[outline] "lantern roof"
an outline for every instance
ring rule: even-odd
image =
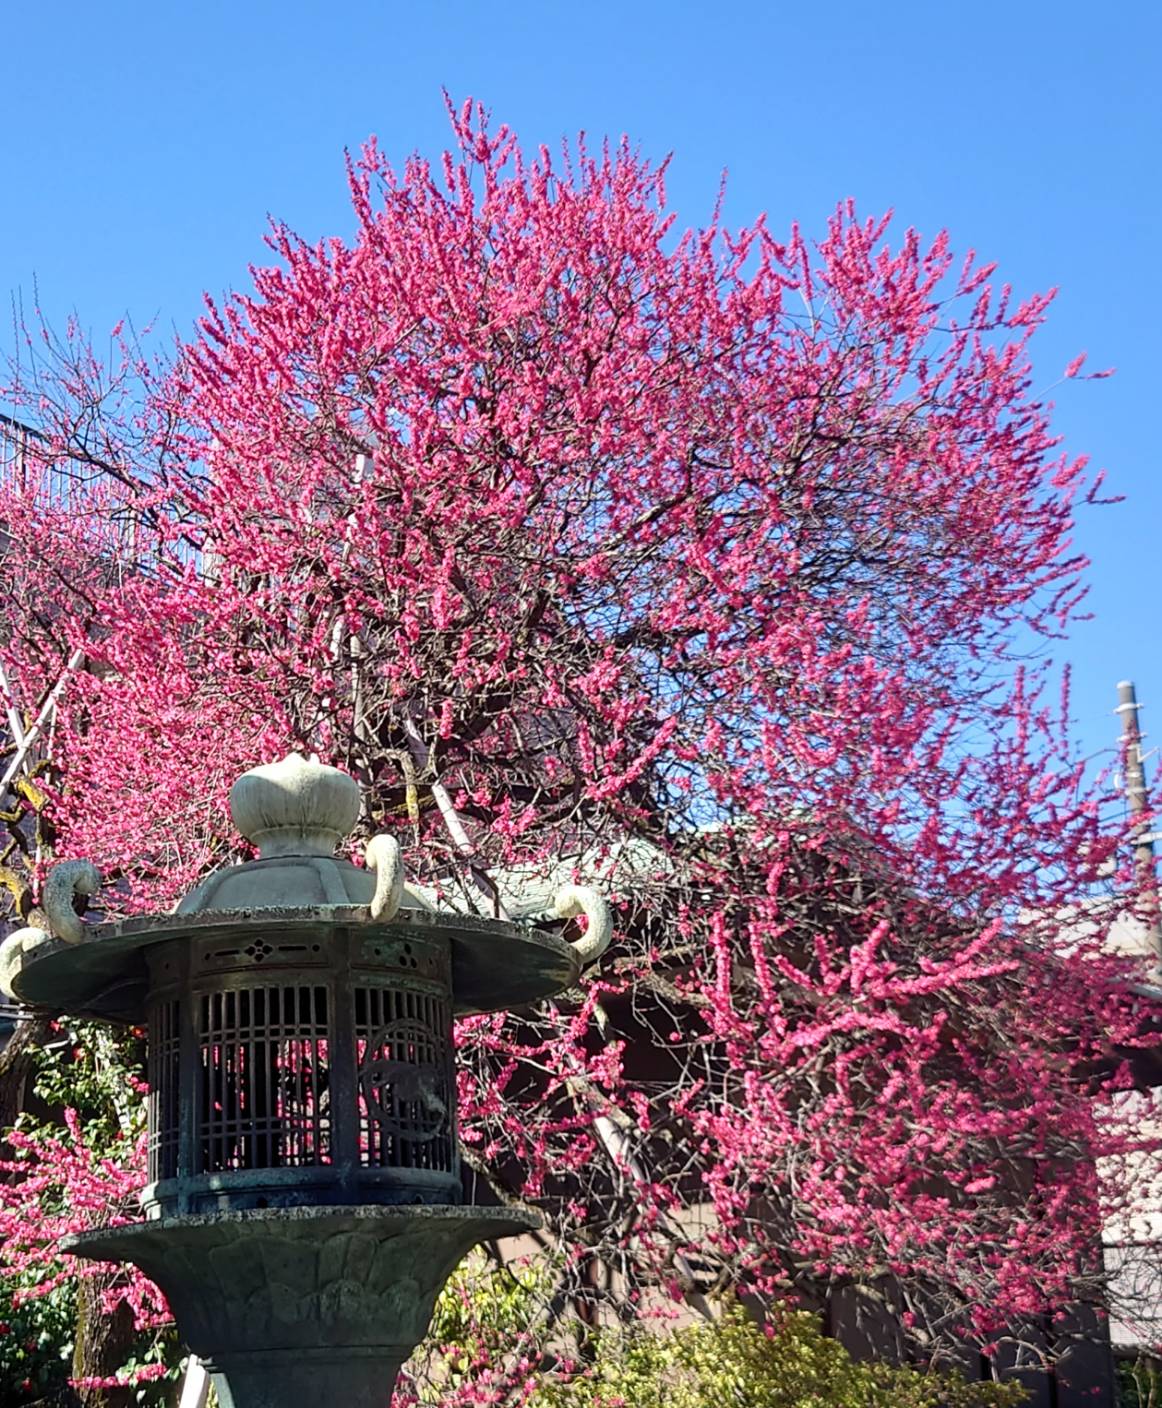
[[[158,943],[215,935],[232,944],[248,935],[321,943],[340,929],[398,937],[407,933],[440,934],[450,941],[454,1011],[461,1014],[489,1012],[534,1002],[576,985],[583,966],[601,953],[609,939],[609,912],[596,890],[574,885],[561,886],[552,910],[519,924],[436,909],[428,893],[407,883],[398,844],[389,836],[375,836],[367,847],[365,868],[333,854],[359,819],[360,795],[356,781],[340,770],[293,752],[281,761],[251,769],[236,781],[229,796],[232,820],[259,852],[257,859],[215,871],[179,901],[172,914],[85,925],[73,909],[73,893],[93,894],[101,877],[87,862],[62,862],[49,874],[44,903],[50,926],[18,930],[0,944],[0,988],[29,1006],[129,1023],[141,1022],[147,983],[146,952]],[[589,928],[575,945],[536,924],[586,914]]]

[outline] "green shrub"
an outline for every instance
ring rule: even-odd
[[[53,1398],[66,1392],[71,1368],[76,1304],[75,1290],[70,1283],[57,1287],[47,1294],[30,1300],[23,1299],[22,1294],[33,1288],[30,1277],[19,1281],[3,1277],[0,1281],[0,1402],[13,1405]]]
[[[642,1323],[599,1331],[590,1338],[583,1364],[570,1363],[567,1357],[537,1353],[538,1315],[544,1304],[547,1276],[534,1269],[481,1273],[470,1261],[456,1274],[439,1300],[427,1346],[409,1365],[409,1383],[396,1399],[397,1408],[496,1402],[530,1408],[1014,1408],[1028,1397],[1020,1384],[971,1383],[952,1373],[937,1374],[883,1364],[856,1362],[839,1343],[823,1334],[816,1316],[792,1309],[779,1312],[762,1328],[737,1303],[727,1303],[718,1319],[678,1328]],[[525,1363],[523,1372],[508,1373],[508,1395],[485,1399],[473,1397],[484,1377],[503,1381],[505,1363]]]
[[[547,1383],[531,1402],[538,1408],[689,1408],[1002,1408],[1024,1401],[1024,1391],[1015,1385],[971,1384],[956,1376],[854,1361],[841,1345],[823,1334],[815,1317],[803,1312],[784,1312],[766,1330],[755,1323],[740,1307],[730,1306],[719,1320],[658,1334],[638,1329],[601,1336],[592,1368],[564,1383]]]
[[[0,1251],[0,1405],[76,1401],[68,1386],[73,1374],[120,1375],[134,1381],[133,1401],[145,1408],[162,1408],[172,1397],[178,1374],[179,1347],[171,1324],[161,1324],[135,1332],[131,1324],[118,1342],[106,1337],[104,1310],[91,1282],[63,1275],[67,1265],[51,1248],[62,1226],[71,1231],[76,1211],[65,1172],[40,1155],[71,1143],[71,1133],[62,1122],[62,1111],[71,1110],[93,1164],[120,1165],[144,1134],[145,1112],[139,1084],[139,1044],[131,1034],[116,1033],[103,1024],[80,1022],[59,1027],[51,1040],[34,1054],[33,1091],[45,1114],[36,1116],[26,1110],[17,1120],[16,1132],[34,1145],[32,1156],[18,1150],[4,1160],[0,1206],[6,1237]],[[98,1344],[109,1365],[80,1364],[76,1352],[79,1341],[83,1350]],[[19,1137],[15,1132],[0,1130],[0,1146]],[[131,1187],[139,1181],[133,1169],[126,1175]],[[84,1318],[98,1330],[83,1334]]]

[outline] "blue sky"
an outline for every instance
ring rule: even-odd
[[[349,230],[342,152],[375,132],[392,159],[447,144],[441,90],[479,97],[529,145],[577,133],[628,135],[650,156],[674,153],[668,192],[681,221],[697,225],[711,208],[724,167],[728,172],[727,220],[738,225],[765,210],[776,231],[794,220],[817,230],[837,201],[852,195],[866,214],[894,207],[900,228],[949,229],[955,246],[997,261],[1020,294],[1057,284],[1061,296],[1036,348],[1037,386],[1050,387],[1076,352],[1088,351],[1091,368],[1118,366],[1115,379],[1059,386],[1056,421],[1069,449],[1105,466],[1126,503],[1082,516],[1077,540],[1093,560],[1090,623],[1079,626],[1062,653],[1074,662],[1076,735],[1088,752],[1113,743],[1116,680],[1135,677],[1152,744],[1162,745],[1162,684],[1154,562],[1162,546],[1159,320],[1162,7],[1142,1],[1098,8],[1077,3],[923,4],[650,3],[421,3],[235,2],[9,6],[4,25],[3,176],[0,180],[0,292],[33,294],[56,323],[72,311],[99,337],[123,315],[187,332],[206,288],[216,294],[245,282],[247,264],[265,259],[261,241],[269,211],[309,238]],[[0,347],[12,347],[11,321],[0,324]]]

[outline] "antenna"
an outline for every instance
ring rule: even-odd
[[[1133,842],[1136,878],[1145,903],[1145,918],[1156,964],[1162,965],[1162,928],[1154,854],[1155,834],[1148,821],[1149,803],[1142,748],[1142,734],[1138,719],[1140,706],[1133,681],[1123,680],[1117,686],[1119,703],[1115,711],[1122,720],[1122,732],[1119,741],[1124,750],[1124,788],[1127,805],[1133,825]]]

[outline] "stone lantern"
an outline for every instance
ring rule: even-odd
[[[142,1194],[143,1222],[95,1229],[70,1238],[65,1250],[99,1260],[134,1262],[163,1289],[183,1339],[212,1372],[223,1408],[269,1408],[329,1402],[349,1408],[385,1408],[402,1363],[426,1332],[437,1293],[461,1257],[475,1244],[535,1228],[536,1215],[510,1209],[461,1206],[452,1018],[534,1002],[569,987],[609,940],[608,910],[593,891],[567,886],[554,913],[587,913],[590,927],[577,945],[533,927],[440,911],[405,883],[397,844],[386,836],[371,840],[364,869],[333,855],[359,816],[359,790],[348,775],[293,755],[241,776],[230,794],[233,822],[258,847],[259,859],[215,872],[167,915],[87,927],[73,912],[73,894],[94,892],[100,877],[84,862],[63,862],[48,878],[44,905],[50,929],[22,929],[0,945],[0,985],[25,1005],[146,1027],[149,1181]]]

